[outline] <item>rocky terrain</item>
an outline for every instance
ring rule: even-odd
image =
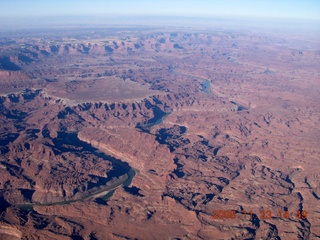
[[[68,37],[55,32],[55,37],[45,32],[37,33],[32,37],[18,37],[12,32],[0,38],[0,123],[0,180],[0,239],[254,239],[315,239],[320,237],[320,210],[319,151],[320,53],[318,39],[286,32],[281,34],[241,31],[167,29],[134,29],[130,32],[114,28],[111,35],[100,29],[94,29],[92,34],[71,31]],[[215,211],[232,211],[236,211],[236,218],[215,217]],[[109,198],[103,196],[112,189],[113,195]],[[135,171],[135,176],[130,176],[129,171]]]

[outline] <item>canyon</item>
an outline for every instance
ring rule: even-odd
[[[179,28],[138,28],[114,28],[109,31],[103,28],[79,29],[67,33],[57,29],[38,31],[31,38],[27,32],[8,32],[0,37],[0,204],[0,239],[144,239],[315,239],[320,237],[320,178],[319,173],[320,111],[320,62],[319,35],[308,33],[258,31],[241,29],[235,30]],[[236,211],[237,219],[214,218],[214,211]],[[271,211],[272,217],[262,217],[260,211]],[[289,217],[279,216],[281,211],[290,213]],[[297,215],[303,212],[309,213],[305,218]],[[244,217],[245,213],[253,213],[251,218]]]

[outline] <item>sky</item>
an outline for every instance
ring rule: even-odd
[[[252,17],[275,18],[302,19],[311,19],[320,21],[320,0],[0,0],[0,18],[11,18],[32,17],[39,18],[44,17],[67,16],[125,16],[154,16],[215,17]]]

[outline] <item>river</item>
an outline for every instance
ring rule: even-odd
[[[47,203],[29,203],[17,204],[16,206],[22,209],[27,210],[32,210],[34,206],[62,205],[84,200],[89,200],[99,198],[101,198],[106,201],[111,197],[116,189],[122,185],[127,186],[131,185],[132,180],[136,173],[134,169],[129,166],[129,164],[118,159],[112,157],[100,151],[89,144],[80,140],[77,136],[77,133],[71,132],[58,132],[58,137],[53,140],[53,142],[58,149],[63,152],[89,152],[94,155],[112,163],[113,169],[107,173],[108,176],[104,183],[93,187],[97,188],[97,189],[79,198],[63,201],[59,201]],[[73,148],[66,148],[65,145],[66,143],[73,146]],[[112,181],[112,184],[109,182]]]
[[[209,80],[205,80],[205,83],[202,84],[202,91],[207,94],[210,94],[211,93],[211,89],[210,82]]]
[[[61,205],[67,204],[79,201],[97,199],[97,198],[102,199],[106,201],[112,196],[117,188],[121,186],[126,186],[128,187],[131,183],[133,178],[136,174],[136,170],[129,166],[129,164],[118,159],[114,158],[95,148],[91,145],[79,139],[76,132],[58,132],[57,138],[53,139],[54,146],[62,152],[89,152],[94,155],[112,163],[113,165],[113,169],[107,173],[108,177],[104,184],[105,185],[94,186],[98,189],[89,193],[81,198],[47,203],[25,203],[17,205],[16,206],[22,209],[28,210],[32,210],[34,206],[38,206]],[[170,112],[164,112],[158,108],[154,108],[154,117],[143,124],[143,128],[141,125],[136,127],[142,129],[146,128],[150,128],[155,125],[161,124],[164,118],[170,114]],[[110,184],[110,180],[118,179],[114,183]],[[71,148],[66,148],[65,144],[71,145]]]

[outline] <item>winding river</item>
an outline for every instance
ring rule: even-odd
[[[118,159],[112,157],[100,151],[89,144],[80,140],[77,136],[77,133],[63,132],[58,132],[58,137],[55,139],[53,141],[55,145],[60,151],[65,152],[79,152],[81,148],[81,152],[89,152],[94,155],[112,163],[113,169],[108,172],[108,176],[103,186],[102,184],[95,186],[98,189],[76,199],[46,203],[29,203],[17,204],[16,206],[22,209],[27,210],[32,210],[34,206],[39,206],[62,205],[67,204],[79,201],[96,199],[99,198],[103,199],[105,201],[109,199],[113,194],[118,187],[123,186],[129,186],[131,183],[133,178],[136,174],[135,170],[129,166],[129,164]],[[66,142],[67,143],[75,147],[71,149],[63,146]],[[109,183],[112,179],[112,184]]]
[[[129,166],[129,164],[121,160],[112,157],[108,155],[89,144],[79,139],[76,132],[58,132],[58,137],[52,140],[56,148],[57,148],[62,152],[89,152],[94,155],[112,163],[113,167],[113,170],[109,171],[107,180],[102,184],[95,186],[98,189],[90,192],[84,196],[74,199],[63,201],[59,201],[47,203],[33,203],[27,202],[20,204],[14,205],[20,208],[26,210],[32,210],[34,206],[42,206],[59,205],[63,205],[80,201],[98,199],[106,201],[113,195],[117,188],[124,186],[128,187],[131,183],[133,178],[136,174],[136,170]],[[146,124],[147,127],[151,127],[158,124],[161,124],[164,118],[170,114],[170,112],[163,112],[159,109],[154,109],[154,118],[150,119]],[[71,148],[64,147],[66,143],[74,147]],[[112,181],[112,184],[109,182]]]

